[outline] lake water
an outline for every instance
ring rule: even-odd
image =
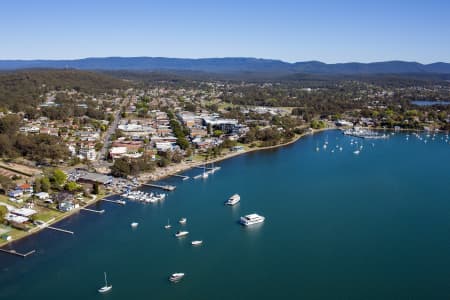
[[[95,206],[107,211],[102,215],[83,212],[57,225],[76,232],[73,236],[48,230],[13,245],[16,250],[25,252],[34,248],[38,252],[24,259],[0,253],[0,299],[172,299],[449,299],[450,288],[450,145],[443,134],[419,139],[412,135],[397,134],[386,140],[357,141],[364,146],[359,156],[352,152],[359,146],[350,144],[352,139],[334,130],[304,138],[292,145],[278,149],[247,154],[220,163],[221,170],[203,180],[172,178],[164,182],[177,185],[177,190],[170,193],[163,203],[153,205],[129,202],[125,207],[103,202]],[[251,228],[245,228],[237,223],[239,216],[254,212],[266,216],[266,222]],[[191,233],[185,239],[177,239],[172,235],[180,226],[176,220],[187,216],[186,230]],[[114,288],[107,295],[98,294],[97,289],[102,286],[104,270]],[[222,203],[234,193],[241,194],[241,203],[233,207],[226,207]],[[172,284],[166,279],[173,272],[183,272],[187,275],[180,283]],[[203,247],[191,247],[190,240],[203,239]],[[170,231],[163,228],[169,217],[173,226]],[[187,175],[198,175],[202,170],[192,169]],[[132,229],[129,224],[134,221],[139,222],[138,228]],[[322,147],[328,141],[327,150]]]
[[[423,100],[414,100],[416,101],[411,101],[411,105],[412,104],[419,106],[426,106],[441,105],[445,106],[446,105],[450,105],[450,101],[441,101]]]

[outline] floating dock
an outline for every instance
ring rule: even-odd
[[[26,253],[20,253],[15,250],[11,250],[3,249],[0,248],[0,251],[6,253],[13,255],[19,256],[24,258],[36,252],[36,250],[33,250]]]
[[[80,208],[80,210],[83,210],[95,213],[102,214],[106,211],[104,210],[95,210],[87,208]]]
[[[169,191],[174,191],[176,188],[176,186],[170,185],[159,185],[147,183],[146,183],[142,184],[142,185],[155,188],[158,188]]]

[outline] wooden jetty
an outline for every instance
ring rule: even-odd
[[[1,249],[0,247],[0,251],[6,253],[13,255],[19,256],[24,258],[36,252],[36,250],[32,250],[26,253],[20,253],[15,250]]]
[[[46,228],[57,231],[69,234],[72,234],[73,236],[74,232],[72,231],[66,230],[64,229],[51,226],[47,226],[44,228]]]
[[[146,183],[142,184],[142,185],[155,188],[158,188],[169,191],[174,191],[176,188],[176,186],[170,185],[159,185],[147,183]]]
[[[106,211],[104,210],[95,210],[87,208],[80,208],[80,210],[83,210],[96,213],[101,214],[102,214]]]
[[[123,201],[119,200],[115,200],[105,199],[101,199],[102,201],[109,202],[121,205],[125,205],[126,203],[126,202],[122,200]]]

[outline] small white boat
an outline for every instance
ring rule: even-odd
[[[235,194],[231,196],[225,203],[227,205],[233,206],[233,205],[237,204],[240,200],[240,196],[239,194]]]
[[[202,245],[203,243],[203,241],[201,240],[195,240],[197,241],[193,241],[192,240],[191,245],[196,246]]]
[[[136,228],[139,224],[140,223],[134,222],[132,224],[131,222],[131,227]]]
[[[168,223],[163,227],[166,229],[170,229],[171,227],[170,222],[169,224],[169,220],[168,218]]]
[[[175,237],[177,237],[177,238],[185,236],[189,234],[189,232],[187,231],[178,231],[175,233]]]
[[[169,281],[174,282],[178,282],[186,275],[183,273],[174,273],[169,277]]]
[[[112,285],[109,285],[108,287],[106,272],[104,272],[105,285],[98,290],[99,293],[105,293],[111,290],[112,289]]]
[[[185,218],[181,218],[179,221],[180,224],[185,225],[187,223],[187,219]]]
[[[353,153],[357,155],[360,154],[360,150],[355,150]]]

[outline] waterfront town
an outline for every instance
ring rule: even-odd
[[[5,104],[0,114],[0,150],[2,157],[0,164],[0,183],[2,191],[0,198],[0,243],[7,243],[37,231],[109,195],[119,193],[143,183],[159,180],[190,168],[257,149],[282,145],[294,141],[303,135],[316,130],[339,127],[348,128],[355,126],[377,129],[447,131],[450,121],[448,106],[414,106],[407,99],[422,98],[431,94],[446,97],[450,91],[448,86],[401,87],[394,89],[362,82],[342,82],[336,87],[334,82],[328,86],[295,86],[267,83],[230,83],[218,81],[203,81],[180,84],[164,81],[141,85],[129,85],[92,92],[74,85],[70,88],[51,88],[44,85],[22,106]],[[395,97],[402,99],[395,105],[391,104]]]

